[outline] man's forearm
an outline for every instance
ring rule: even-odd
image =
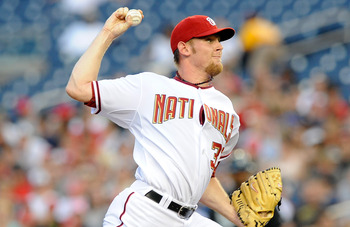
[[[90,82],[96,80],[97,80],[98,75],[103,57],[105,53],[113,41],[113,37],[111,36],[109,31],[101,30],[101,31],[94,40],[86,51],[80,58],[74,67],[72,72],[68,83],[66,88],[67,92],[72,98],[85,102],[91,100],[91,91]]]
[[[210,208],[219,213],[232,222],[238,226],[243,227],[243,225],[240,221],[238,217],[236,212],[230,202],[231,201],[228,195],[217,178],[213,177],[210,182],[200,201],[205,205]]]
[[[94,40],[89,47],[76,64],[74,68],[72,73],[73,73],[77,80],[81,81],[83,83],[89,82],[93,80],[96,80],[98,75],[101,63],[104,55],[107,50],[113,41],[113,39],[109,31],[101,30],[101,31]]]

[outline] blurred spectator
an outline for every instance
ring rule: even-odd
[[[257,167],[258,167],[256,163],[253,160],[250,154],[245,151],[246,150],[240,149],[235,149],[232,154],[233,155],[232,160],[229,167],[229,172],[235,184],[235,188],[237,188],[252,175],[259,171]]]
[[[282,42],[282,37],[278,27],[268,20],[260,16],[256,13],[251,13],[247,18],[239,30],[239,36],[241,40],[245,52],[251,52],[261,47],[266,46],[279,46]]]
[[[96,12],[96,11],[101,4],[107,1],[108,0],[60,0],[60,7],[65,11],[71,14],[81,15],[84,16],[94,12]]]
[[[151,71],[159,74],[169,76],[167,77],[172,77],[171,73],[175,73],[176,69],[173,60],[173,54],[170,47],[170,38],[173,27],[168,25],[164,26],[160,33],[156,34],[152,39],[146,51],[147,57],[149,58],[148,62],[145,66],[145,71]]]
[[[338,200],[341,201],[350,201],[350,168],[348,168],[341,172],[342,173],[339,177],[338,175],[339,181],[339,182],[337,185],[336,191]]]
[[[312,177],[302,182],[300,190],[301,190],[300,204],[297,208],[296,217],[295,215],[295,220],[298,226],[307,226],[317,222],[323,213],[324,209],[334,201],[332,201],[334,194],[332,193],[333,189],[332,183],[323,178],[316,177]]]
[[[73,22],[65,28],[61,35],[58,38],[58,43],[62,61],[66,63],[69,63],[74,60],[84,52],[88,47],[92,41],[96,36],[103,26],[103,23],[97,20],[98,16],[98,11],[94,10],[92,11],[84,12],[80,17],[81,19]]]
[[[329,104],[328,95],[328,85],[327,76],[324,74],[314,74],[309,80],[305,80],[300,87],[301,91],[298,97],[296,105],[296,109],[300,115],[304,118],[306,124],[310,126],[314,125],[321,124],[327,115],[328,111],[328,102]]]
[[[223,70],[220,74],[220,77],[218,77],[213,80],[213,84],[215,88],[219,90],[231,99],[233,100],[235,99],[239,99],[239,93],[240,95],[242,88],[243,90],[243,82],[241,77],[233,71],[227,66],[224,66]]]
[[[255,74],[262,70],[267,70],[271,71],[280,64],[282,65],[284,59],[285,53],[284,49],[282,45],[283,41],[282,35],[279,29],[275,24],[268,20],[260,16],[256,13],[252,13],[247,17],[245,21],[239,29],[238,36],[242,44],[243,49],[242,64],[242,68],[245,73],[249,75]]]

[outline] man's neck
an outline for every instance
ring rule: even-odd
[[[187,83],[197,86],[204,87],[208,86],[211,81],[212,81],[213,77],[204,72],[198,71],[198,69],[194,70],[184,70],[183,68],[179,68],[177,72],[177,77],[178,75],[179,79]]]
[[[176,72],[177,76],[180,80],[195,86],[207,86],[207,84],[211,82],[213,79],[214,78],[210,76],[209,78],[201,82],[192,82],[183,78],[179,73],[178,71]]]

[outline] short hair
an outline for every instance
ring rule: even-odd
[[[177,67],[179,64],[179,51],[177,48],[174,52],[174,61]]]

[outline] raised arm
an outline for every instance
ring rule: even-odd
[[[216,177],[212,177],[209,183],[209,184],[200,201],[205,205],[215,211],[219,213],[236,225],[240,227],[244,227],[244,226],[239,219],[236,212],[233,207],[230,203],[230,198],[221,185],[219,181]]]
[[[73,69],[69,80],[66,86],[66,91],[70,97],[76,100],[83,102],[88,102],[92,97],[91,81],[97,80],[98,75],[103,57],[105,53],[113,41],[125,32],[132,24],[131,20],[126,21],[125,16],[129,10],[127,7],[123,7],[116,10],[106,21],[103,28],[88,48],[75,65]],[[143,14],[141,10],[139,10],[141,13],[143,18]]]

